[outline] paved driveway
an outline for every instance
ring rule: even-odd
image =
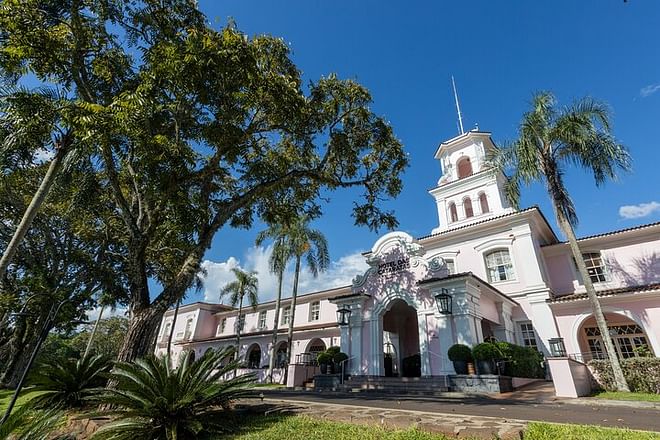
[[[528,399],[508,399],[504,398],[442,396],[436,397],[381,395],[366,393],[349,394],[282,391],[264,391],[264,396],[271,399],[325,403],[375,408],[408,410],[444,414],[496,417],[532,421],[546,421],[560,423],[587,424],[655,431],[660,431],[660,410],[649,408],[637,408],[583,404],[579,405],[559,401],[542,403]]]

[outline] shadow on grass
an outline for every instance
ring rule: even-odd
[[[295,417],[295,411],[301,407],[297,405],[277,404],[261,404],[257,405],[237,405],[230,417],[231,433],[218,438],[227,439],[235,439],[247,434],[254,434],[257,432],[267,430],[273,426],[282,422],[291,417]]]

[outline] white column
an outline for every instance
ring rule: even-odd
[[[428,335],[426,316],[426,312],[418,312],[417,314],[418,334],[420,346],[421,377],[426,377],[431,376],[431,367],[429,361],[430,356],[428,352],[430,349],[430,341]]]
[[[353,319],[351,319],[349,328],[350,334],[349,336],[350,340],[350,352],[348,352],[350,359],[349,363],[350,367],[350,374],[355,375],[361,375],[365,373],[362,370],[362,321],[361,316],[357,316]]]
[[[447,352],[450,347],[456,343],[452,327],[452,321],[450,316],[437,313],[435,317],[438,324],[436,330],[437,332],[440,349],[438,353],[441,357],[434,356],[433,362],[438,362],[440,366],[440,373],[444,375],[455,374],[452,363],[448,361]]]
[[[496,304],[501,324],[494,328],[494,334],[498,340],[514,343],[515,341],[515,330],[514,323],[511,316],[512,310],[512,306],[508,303],[500,302]]]
[[[546,300],[549,298],[549,293],[546,291],[527,295],[527,298],[531,307],[531,317],[537,337],[537,341],[541,343],[539,349],[544,355],[548,356],[550,352],[548,344],[548,340],[559,336],[554,316]]]

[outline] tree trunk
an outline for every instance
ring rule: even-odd
[[[585,264],[574,233],[573,227],[560,211],[556,207],[556,213],[560,227],[566,236],[579,272],[583,280],[587,295],[591,304],[596,322],[602,337],[614,375],[616,386],[618,391],[628,392],[630,391],[618,358],[601,306],[589,274]]]
[[[36,323],[28,324],[22,316],[16,326],[8,347],[5,367],[0,380],[0,384],[5,387],[14,388],[20,377],[21,366],[24,365],[30,352],[31,342],[35,337],[34,330]],[[24,362],[21,362],[21,357],[23,357]]]
[[[154,336],[157,331],[159,323],[162,318],[162,312],[157,311],[154,307],[148,307],[138,311],[133,311],[129,324],[129,327],[118,355],[118,361],[129,362],[153,353],[153,345]]]
[[[105,305],[103,305],[100,311],[91,334],[87,343],[83,358],[87,357],[91,349],[92,344],[95,336],[98,330],[99,324],[102,318],[103,313],[105,308]]]
[[[235,356],[235,361],[239,362],[241,348],[240,343],[240,339],[242,327],[241,322],[242,310],[242,306],[244,293],[242,292],[239,299],[239,310],[237,318],[236,326],[237,338],[237,344]],[[235,367],[234,372],[234,377],[236,377],[236,373],[237,371]]]
[[[295,315],[296,304],[300,269],[301,263],[301,257],[296,255],[296,261],[295,268],[293,289],[291,303],[291,308],[289,324],[287,338],[287,370],[291,362],[292,354],[293,331],[294,327]]]
[[[167,350],[168,363],[171,365],[171,345],[172,341],[179,310],[181,300],[179,299],[177,302],[175,309],[172,323],[168,337]]]
[[[270,353],[269,365],[267,375],[269,382],[272,383],[272,376],[275,363],[276,349],[279,318],[280,313],[282,288],[283,278],[283,271],[279,271],[278,276],[278,291],[276,301],[275,315],[274,320],[272,338]]]
[[[18,250],[20,244],[26,234],[29,230],[33,221],[41,206],[45,200],[63,164],[64,159],[69,151],[71,143],[66,136],[62,142],[50,164],[47,171],[24,214],[11,240],[0,259],[0,279],[4,279],[9,264]]]

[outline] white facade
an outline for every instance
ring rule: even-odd
[[[364,256],[370,268],[363,274],[357,274],[352,285],[300,296],[296,307],[292,353],[292,363],[307,363],[318,350],[337,344],[349,357],[348,367],[350,374],[374,376],[405,374],[406,360],[419,357],[417,376],[443,376],[454,372],[446,350],[456,342],[473,346],[489,337],[535,347],[547,356],[550,352],[548,340],[563,337],[568,353],[579,359],[600,356],[601,344],[593,330],[591,310],[566,243],[561,242],[537,207],[516,211],[507,203],[502,191],[506,178],[487,166],[487,155],[496,148],[488,133],[472,131],[440,144],[435,156],[443,173],[436,187],[429,191],[436,203],[438,225],[429,236],[415,238],[404,232],[392,232],[381,237]],[[642,344],[655,354],[660,352],[660,222],[580,239],[580,245],[591,265],[592,276],[616,338],[619,356],[632,357]],[[174,334],[173,355],[175,360],[183,350],[193,350],[199,355],[207,349],[235,345],[237,311],[226,306],[198,303],[181,307]],[[272,340],[275,302],[267,302],[247,311],[241,338],[240,358],[263,374]],[[163,317],[156,353],[164,355],[172,310]],[[451,294],[453,309],[451,314],[440,314],[434,297],[441,291]],[[336,313],[338,307],[351,309],[350,325],[338,327]],[[287,326],[280,315],[277,348],[284,354]],[[282,302],[282,310],[291,304],[288,298]],[[297,384],[298,374],[289,374]]]

